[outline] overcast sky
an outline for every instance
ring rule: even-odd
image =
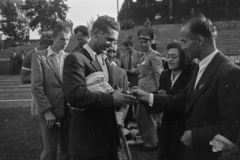
[[[70,8],[68,12],[67,13],[67,19],[70,19],[73,23],[75,28],[78,25],[86,25],[87,21],[91,19],[91,17],[93,17],[95,21],[97,17],[97,13],[99,16],[104,15],[108,15],[115,18],[116,20],[117,16],[117,0],[67,0],[67,2],[66,2]],[[38,32],[33,32],[35,33],[30,33],[30,39],[38,39],[40,36],[36,33]],[[119,7],[120,9],[122,2],[125,0],[119,0]]]

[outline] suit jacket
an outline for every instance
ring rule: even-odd
[[[48,57],[47,56],[48,52],[48,48],[44,50],[35,52],[36,53],[32,55],[31,70],[31,83],[32,93],[37,104],[37,109],[39,114],[43,114],[46,111],[50,109],[53,114],[54,114],[56,118],[62,118],[64,115],[64,94],[62,88],[62,80],[60,76],[60,73],[57,66],[58,66],[55,60],[54,59],[53,54]],[[61,57],[62,65],[67,53],[62,53],[65,54]]]
[[[171,87],[171,70],[165,70],[161,73],[160,82],[159,80],[160,87],[159,85],[159,90],[163,90],[166,91],[166,94],[175,95],[180,93],[187,85],[190,81],[191,80],[192,72],[182,72],[174,84],[172,88]],[[168,112],[163,112],[162,123],[162,125],[183,125],[184,123],[184,111],[177,112],[175,111],[166,111]]]
[[[120,67],[127,71],[128,71],[129,59],[129,55],[128,53],[124,53],[120,58]],[[139,65],[142,54],[142,53],[135,50],[134,50],[132,54],[133,56],[133,67],[134,69],[138,68],[138,64]],[[133,85],[137,85],[137,75],[139,74],[134,74],[127,72],[129,82],[133,84]]]
[[[240,68],[228,59],[219,51],[214,57],[205,70],[198,83],[195,90],[193,91],[195,80],[191,80],[190,84],[179,94],[175,96],[164,96],[154,95],[154,99],[153,108],[160,110],[171,111],[177,110],[181,111],[185,111],[186,130],[191,130],[192,134],[193,148],[185,147],[184,159],[189,160],[215,160],[222,153],[220,152],[214,153],[209,143],[214,137],[214,136],[218,134],[222,135],[231,141],[236,143],[239,128],[240,114]]]
[[[159,81],[161,73],[163,70],[162,62],[160,53],[151,49],[151,50],[146,53],[143,55],[142,56],[140,62],[140,73],[138,77],[139,81],[138,82],[138,86],[142,89],[147,92],[156,92],[158,89],[159,85]]]
[[[111,69],[113,78],[113,86],[114,88],[118,87],[122,89],[123,89],[123,93],[125,93],[129,90],[128,81],[127,75],[125,70],[124,70],[120,68],[115,65],[111,65]],[[124,106],[125,107],[121,107],[118,111],[123,112],[123,119],[124,119],[128,111],[128,107]]]
[[[63,75],[63,87],[66,98],[69,104],[74,107],[73,112],[71,119],[70,130],[70,150],[74,155],[78,155],[86,157],[92,157],[102,155],[112,141],[118,141],[117,123],[114,110],[115,112],[113,101],[113,96],[111,95],[100,93],[94,93],[87,89],[85,77],[93,73],[99,71],[103,71],[97,59],[94,61],[88,52],[83,48],[78,51],[71,53],[67,56],[64,64]],[[106,62],[108,66],[109,79],[109,83],[112,87],[113,83],[113,77],[108,63]],[[86,109],[83,111],[77,110],[79,109]]]

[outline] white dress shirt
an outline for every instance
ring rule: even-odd
[[[54,57],[56,61],[58,66],[59,72],[61,79],[62,79],[63,68],[64,60],[63,54],[64,55],[65,54],[64,50],[62,50],[58,53],[60,54],[55,53],[52,49],[50,45],[47,49],[48,52],[47,57],[52,56],[50,55],[54,56]]]
[[[199,65],[199,69],[197,78],[196,80],[194,90],[196,86],[202,75],[206,68],[213,58],[218,52],[218,50],[216,50],[213,52],[202,60],[203,61],[200,61]],[[149,105],[152,106],[153,104],[154,99],[154,95],[151,93],[150,92],[149,101]]]
[[[107,66],[105,62],[105,59],[108,57],[104,54],[101,54],[97,55],[96,52],[93,51],[88,44],[86,44],[82,47],[85,48],[87,50],[94,62],[96,60],[95,57],[97,57],[97,59],[106,77],[105,79],[107,83],[108,81],[109,83],[109,75]]]
[[[206,68],[213,58],[218,52],[218,50],[216,50],[213,52],[202,60],[203,61],[200,61],[199,65],[199,69],[198,74],[196,80],[194,90],[201,77]]]
[[[175,83],[180,75],[181,75],[182,71],[182,69],[174,78],[173,71],[171,71],[171,89]]]

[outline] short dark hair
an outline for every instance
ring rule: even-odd
[[[45,44],[48,45],[52,45],[53,41],[52,40],[52,36],[49,34],[42,34],[40,38],[40,40],[39,44],[41,45]]]
[[[122,44],[124,45],[122,46],[128,47],[129,45],[132,46],[133,46],[133,45],[132,41],[128,40],[125,40]]]
[[[171,42],[173,43],[169,43],[166,48],[168,50],[175,48],[178,49],[179,53],[179,57],[180,61],[179,63],[180,69],[184,70],[182,71],[184,72],[188,72],[192,71],[192,63],[189,57],[186,52],[182,49],[182,44],[179,42]]]
[[[102,16],[98,17],[98,18],[93,24],[92,30],[96,29],[96,28],[105,33],[109,31],[109,28],[111,28],[117,31],[120,31],[120,27],[119,23],[115,21],[115,19],[109,16],[106,15]]]
[[[76,33],[80,32],[84,35],[82,36],[89,36],[89,31],[87,27],[83,25],[80,25],[75,28],[74,29],[74,34],[78,34]]]
[[[184,24],[184,26],[188,24],[190,25],[190,30],[192,34],[196,35],[200,35],[206,38],[212,38],[213,36],[217,36],[217,31],[210,19],[206,18],[204,15],[200,14],[195,17],[191,19]]]
[[[58,37],[57,36],[59,33],[60,32],[62,31],[66,33],[71,33],[71,28],[67,22],[58,22],[55,26],[53,30],[52,36],[54,37]]]

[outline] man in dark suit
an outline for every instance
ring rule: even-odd
[[[187,160],[215,160],[220,156],[221,152],[213,152],[210,144],[209,143],[218,133],[232,142],[236,142],[239,130],[240,110],[240,68],[224,56],[216,47],[216,40],[217,32],[214,28],[211,21],[202,15],[191,20],[184,25],[181,30],[181,40],[187,52],[191,59],[197,58],[200,62],[195,71],[189,85],[179,94],[174,96],[168,95],[165,96],[149,94],[139,89],[133,91],[140,101],[144,101],[150,104],[144,106],[150,110],[181,111],[185,111],[185,130],[181,140],[185,144],[184,159]]]
[[[118,23],[112,18],[108,16],[100,16],[94,23],[92,28],[91,39],[89,43],[83,46],[83,48],[75,52],[70,53],[65,60],[63,72],[63,88],[68,102],[71,106],[73,110],[70,127],[70,151],[74,160],[86,159],[91,160],[99,159],[98,160],[117,160],[117,146],[119,142],[118,132],[115,114],[115,108],[117,108],[135,101],[135,97],[121,93],[120,91],[115,91],[111,94],[99,93],[94,93],[87,89],[86,81],[85,77],[95,72],[104,72],[106,82],[113,86],[113,77],[108,61],[105,61],[106,55],[102,54],[107,50],[116,46],[116,42],[118,38],[120,28]]]

